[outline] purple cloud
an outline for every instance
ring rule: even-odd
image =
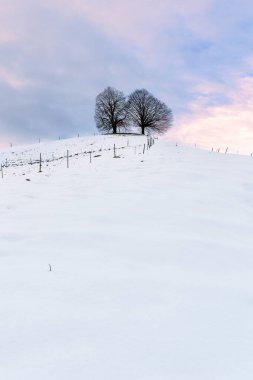
[[[243,111],[245,102],[240,100],[238,108],[236,100],[231,98],[231,93],[238,88],[241,78],[246,77],[250,81],[252,70],[251,63],[252,59],[250,35],[253,31],[253,5],[247,0],[242,3],[238,1],[198,0],[157,0],[154,7],[154,1],[145,0],[122,2],[111,0],[84,1],[78,0],[38,0],[8,1],[0,0],[0,136],[3,141],[33,141],[39,138],[56,138],[60,135],[64,137],[93,132],[95,127],[93,117],[95,96],[109,84],[128,93],[137,88],[145,87],[168,104],[174,110],[175,123],[173,135],[178,136],[181,132],[181,139],[188,142],[190,134],[195,141],[199,136],[208,143],[211,134],[206,133],[205,113],[208,117],[208,128],[212,126],[211,110],[221,107]],[[221,126],[218,133],[212,136],[220,139],[225,127]],[[192,127],[191,120],[198,120],[198,129]],[[231,123],[239,121],[231,111]],[[236,137],[237,129],[230,130]],[[252,132],[249,124],[247,136]],[[247,96],[243,91],[240,96]]]

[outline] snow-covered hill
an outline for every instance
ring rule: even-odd
[[[3,165],[3,179],[0,172],[0,371],[2,380],[169,380],[251,380],[253,376],[253,250],[253,157],[221,154],[173,145],[163,140],[156,140],[154,146],[143,154],[143,144],[148,141],[142,136],[92,136],[0,151],[0,161]],[[41,152],[43,162],[40,174],[38,160]],[[70,156],[68,169],[66,155],[67,149]],[[118,158],[113,158],[115,145]]]

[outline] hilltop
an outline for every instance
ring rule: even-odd
[[[172,144],[162,139],[156,140],[150,150],[143,150],[148,138],[141,136],[91,136],[0,150],[0,164],[5,165],[0,183],[0,299],[1,373],[4,380],[66,380],[72,379],[112,380],[147,379],[200,380],[251,380],[253,373],[252,353],[253,287],[253,224],[253,157],[216,153]],[[42,170],[39,174],[39,154],[42,158]],[[67,168],[67,149],[69,153],[69,168]],[[114,158],[114,143],[116,147],[116,158]]]

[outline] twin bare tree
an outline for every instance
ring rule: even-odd
[[[167,105],[156,98],[145,89],[136,90],[126,99],[123,93],[111,87],[108,87],[96,97],[95,118],[97,128],[102,132],[114,134],[127,131],[131,128],[138,127],[142,134],[149,133],[155,133],[162,134],[166,132],[168,128],[172,125],[173,117],[171,109],[168,108]]]

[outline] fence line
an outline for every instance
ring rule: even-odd
[[[112,150],[114,153],[113,158],[120,158],[120,156],[116,155],[116,150],[122,150],[126,148],[130,149],[134,149],[135,155],[137,147],[142,147],[142,144],[137,144],[133,146],[129,146],[129,140],[127,140],[126,145],[122,146],[118,146],[117,149],[115,143],[112,148],[110,147],[102,149],[102,147],[96,150],[81,150],[81,152],[70,154],[69,149],[67,150],[66,155],[61,155],[58,157],[56,157],[54,152],[50,152],[51,158],[48,157],[43,159],[42,153],[38,153],[39,155],[38,159],[26,158],[20,158],[9,160],[6,157],[5,161],[0,164],[1,177],[3,178],[3,169],[6,168],[24,167],[29,166],[38,165],[39,167],[38,173],[42,172],[43,165],[60,161],[67,159],[67,168],[69,168],[70,158],[89,155],[90,163],[92,162],[92,154],[99,152],[108,152]],[[100,153],[93,157],[100,157],[101,155]],[[28,151],[25,151],[20,153],[23,154]]]

